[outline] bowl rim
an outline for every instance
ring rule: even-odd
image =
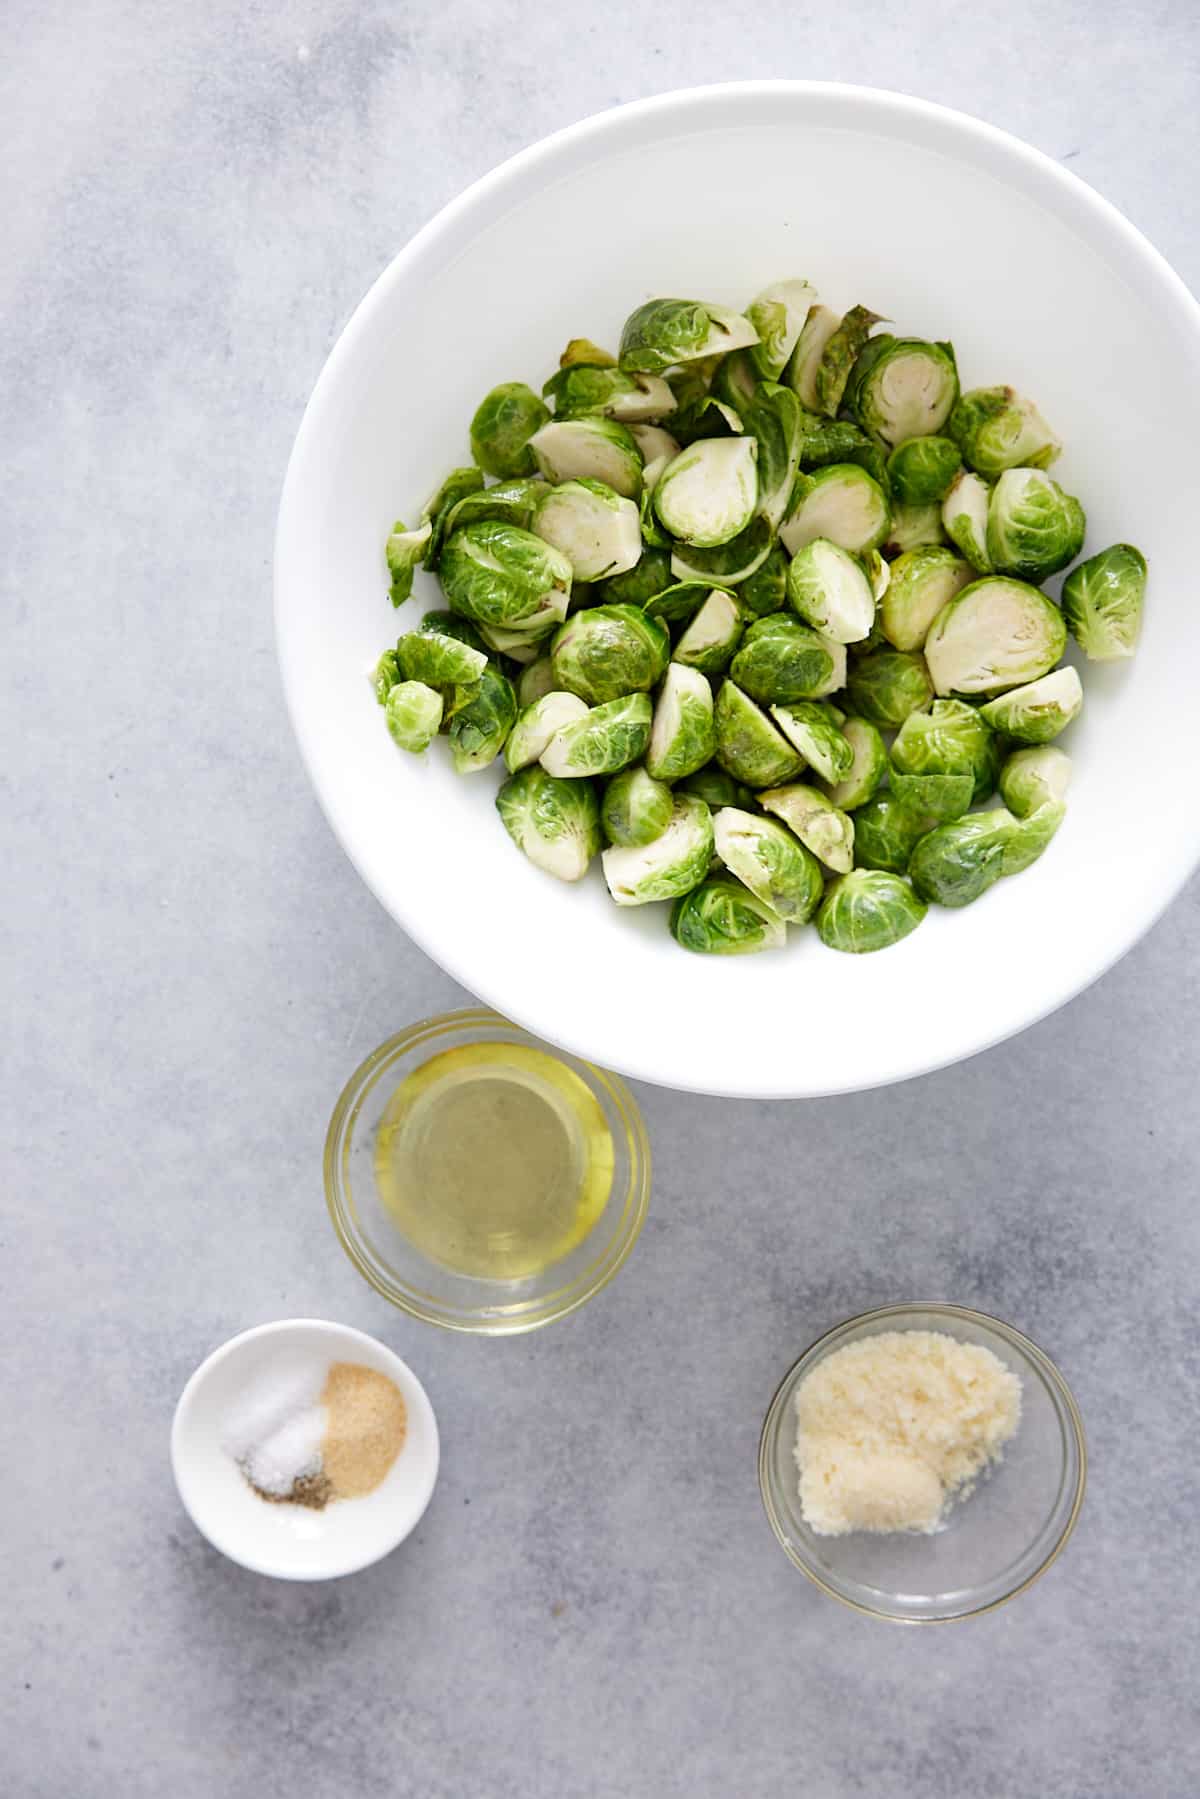
[[[1086,1495],[1088,1466],[1086,1434],[1082,1416],[1069,1384],[1049,1355],[1021,1330],[995,1315],[950,1302],[933,1300],[899,1302],[874,1308],[840,1321],[809,1344],[783,1375],[768,1406],[760,1433],[757,1469],[761,1502],[776,1539],[791,1564],[823,1593],[861,1615],[886,1623],[910,1626],[952,1624],[987,1615],[1005,1605],[1035,1584],[1057,1560],[1074,1532]],[[831,1340],[850,1336],[863,1326],[924,1314],[987,1328],[1014,1344],[1042,1377],[1058,1405],[1078,1457],[1078,1470],[1070,1506],[1060,1531],[1039,1563],[1013,1587],[999,1597],[962,1611],[937,1615],[905,1616],[856,1600],[822,1577],[806,1560],[794,1552],[774,1502],[769,1474],[771,1451],[779,1426],[786,1394],[792,1389],[803,1366],[816,1363]]]
[[[957,109],[889,89],[851,83],[771,79],[706,84],[671,90],[596,112],[532,143],[483,174],[437,211],[392,257],[347,319],[321,370],[302,415],[283,478],[273,548],[273,604],[277,662],[291,725],[310,783],[336,840],[374,897],[427,956],[481,1002],[504,1015],[520,1010],[520,1022],[536,1037],[584,1060],[590,1059],[583,1037],[575,1037],[573,1026],[537,1002],[526,1013],[496,979],[485,977],[421,916],[402,915],[401,900],[371,878],[371,845],[354,839],[336,816],[335,803],[320,775],[315,738],[299,710],[299,668],[293,670],[284,621],[293,512],[300,513],[302,470],[339,386],[341,372],[359,338],[415,264],[478,206],[564,152],[577,152],[650,121],[679,126],[754,98],[870,110],[879,123],[954,132],[982,155],[1025,174],[1027,194],[1043,200],[1053,194],[1117,243],[1154,283],[1160,300],[1200,345],[1200,304],[1164,257],[1120,210],[1073,171],[1013,134]],[[644,1061],[635,1036],[619,1064],[624,1076],[676,1090],[730,1098],[819,1098],[889,1086],[965,1061],[1033,1027],[1092,986],[1141,940],[1174,901],[1200,862],[1200,813],[1190,833],[1180,833],[1180,857],[1152,907],[1107,940],[1092,962],[1049,982],[1030,1011],[1018,1019],[964,1029],[952,1046],[925,1050],[918,1059],[867,1079],[795,1088],[783,1080],[767,1089],[739,1084],[733,1068],[715,1080],[698,1069],[676,1073]]]

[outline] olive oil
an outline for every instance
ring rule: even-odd
[[[375,1173],[381,1200],[408,1241],[431,1260],[462,1275],[516,1282],[535,1276],[567,1256],[587,1235],[602,1214],[613,1184],[613,1141],[598,1100],[578,1075],[544,1051],[513,1043],[485,1042],[445,1051],[406,1077],[393,1093],[380,1120],[375,1142]]]

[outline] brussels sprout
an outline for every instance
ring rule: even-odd
[[[812,918],[821,902],[824,884],[820,862],[788,829],[773,820],[730,806],[719,811],[713,820],[716,853],[725,867],[784,922],[802,924]]]
[[[773,529],[777,529],[787,511],[798,471],[803,412],[796,396],[790,389],[773,384],[764,384],[760,396],[745,409],[745,424],[757,444],[758,511]]]
[[[665,468],[679,453],[682,446],[672,434],[655,425],[632,424],[629,428],[643,460],[643,497],[652,492]]]
[[[909,864],[914,887],[924,899],[955,909],[970,904],[1004,874],[1005,843],[1016,821],[1003,807],[990,811],[971,814],[933,829],[916,844]]]
[[[765,518],[755,517],[743,532],[727,544],[711,549],[678,546],[672,554],[672,569],[678,580],[697,579],[716,585],[733,586],[748,579],[756,573],[767,559],[774,541],[773,533]]]
[[[712,589],[680,637],[673,652],[672,661],[711,676],[724,672],[742,639],[745,620],[737,600],[723,589]]]
[[[943,523],[942,508],[935,504],[924,506],[910,506],[892,499],[891,508],[891,520],[883,552],[886,556],[894,558],[907,551],[923,547],[944,545],[946,538]]]
[[[777,786],[759,795],[760,803],[765,810],[782,819],[807,848],[828,867],[839,873],[848,872],[853,866],[855,827],[852,819],[817,788],[802,783]]]
[[[968,803],[986,799],[995,788],[1000,758],[1000,744],[979,710],[957,699],[939,699],[926,711],[915,712],[904,721],[892,746],[893,787],[902,777],[970,776],[973,784]]]
[[[1066,628],[1060,610],[1036,588],[1011,578],[992,576],[972,582],[941,610],[927,634],[924,654],[937,693],[993,693],[1037,679],[1057,664],[1065,648]]]
[[[532,528],[535,534],[561,551],[570,562],[575,580],[586,582],[619,575],[636,567],[643,551],[637,506],[599,481],[583,477],[550,489],[538,505]]]
[[[743,409],[753,401],[758,391],[759,375],[754,359],[759,346],[732,352],[718,360],[711,383],[711,397],[740,416]]]
[[[767,616],[782,611],[787,604],[787,587],[788,559],[779,545],[774,544],[762,565],[739,587],[739,598],[749,611],[758,616]]]
[[[672,792],[666,784],[651,777],[643,766],[625,768],[607,783],[601,805],[601,820],[606,837],[611,844],[622,847],[637,847],[651,842],[665,830],[671,819],[674,802]]]
[[[826,787],[827,796],[836,807],[847,812],[860,808],[873,796],[888,769],[888,757],[882,736],[876,726],[866,719],[849,715],[839,729],[852,751],[852,762],[844,778]]]
[[[518,625],[529,631],[537,630],[539,622],[554,617],[570,592],[572,575],[569,560],[532,533],[498,521],[483,521],[457,529],[444,545],[438,577],[452,609],[479,624],[511,628]]]
[[[696,615],[713,589],[708,582],[698,581],[676,582],[669,580],[663,587],[644,603],[643,609],[648,617],[655,618],[666,624],[684,623]]]
[[[715,750],[714,707],[712,689],[704,674],[693,668],[674,662],[669,666],[654,709],[653,726],[645,760],[648,772],[659,781],[672,782],[696,771],[709,761]]]
[[[660,419],[675,410],[676,400],[669,385],[659,376],[626,372],[614,367],[573,365],[559,371],[543,385],[543,397],[554,399],[555,415],[559,419],[593,415],[606,416],[624,424],[647,423]]]
[[[786,368],[784,380],[797,393],[802,405],[811,413],[819,414],[821,409],[818,394],[817,379],[826,348],[841,322],[837,314],[825,305],[814,304],[809,310]]]
[[[478,682],[488,661],[486,653],[448,635],[422,630],[401,636],[396,648],[403,679],[440,687]]]
[[[954,480],[943,503],[940,516],[945,531],[972,567],[984,575],[993,571],[988,545],[988,519],[991,491],[979,475],[964,470]]]
[[[550,739],[540,754],[541,763],[548,773],[562,778],[614,773],[643,757],[650,737],[653,708],[647,693],[631,693],[587,709],[583,716],[564,724]]]
[[[875,324],[881,321],[881,316],[859,305],[852,308],[840,321],[825,343],[815,376],[816,410],[831,419],[836,416],[841,405],[852,370]]]
[[[643,463],[636,441],[627,427],[612,420],[596,416],[553,421],[539,429],[530,440],[530,450],[542,475],[554,484],[587,478],[603,482],[622,497],[637,499],[641,491]]]
[[[1004,471],[992,491],[988,511],[986,547],[994,571],[1039,583],[1071,562],[1082,547],[1086,519],[1081,505],[1040,469],[1021,468]]]
[[[915,339],[891,338],[873,340],[852,376],[850,400],[861,427],[891,448],[910,438],[938,434],[951,416],[958,396],[958,378],[951,346]]]
[[[820,703],[801,701],[790,705],[772,706],[769,712],[783,734],[815,772],[827,782],[834,783],[844,778],[850,773],[854,760],[854,750],[835,722],[832,708]]]
[[[931,625],[944,606],[974,578],[969,564],[949,549],[936,546],[927,546],[901,554],[891,567],[891,576],[880,613],[883,634],[895,648],[907,651],[922,648]]]
[[[682,405],[672,419],[672,434],[682,448],[703,440],[740,435],[744,429],[743,420],[738,410],[711,393],[701,392]]]
[[[1016,466],[1046,468],[1057,458],[1062,446],[1032,403],[1018,395],[1011,387],[1001,386],[970,390],[962,395],[949,418],[948,434],[959,447],[969,468],[990,479]]]
[[[823,538],[849,552],[863,554],[879,547],[887,538],[890,516],[888,501],[879,484],[857,464],[832,464],[798,477],[793,492],[791,509],[779,533],[782,544],[794,555],[805,545]]]
[[[758,341],[756,329],[745,317],[723,307],[684,300],[662,298],[648,301],[627,318],[621,334],[619,361],[624,370],[657,373],[674,366],[753,345]]]
[[[556,690],[552,659],[549,654],[543,654],[523,669],[518,682],[517,691],[519,706],[522,710],[532,705],[539,699]]]
[[[372,687],[378,703],[383,706],[391,689],[402,682],[403,676],[397,651],[389,648],[381,654],[370,676]]]
[[[616,366],[616,358],[610,353],[587,338],[580,337],[569,340],[559,359],[559,368],[564,369],[579,366],[598,368],[612,368]]]
[[[817,633],[783,613],[755,621],[746,631],[730,668],[734,681],[761,704],[788,703],[813,696],[824,687],[833,666],[828,648]]]
[[[661,678],[669,658],[669,637],[664,627],[632,605],[599,606],[573,616],[555,636],[551,651],[557,687],[576,693],[593,706],[639,691],[650,691]]]
[[[898,729],[910,714],[922,710],[934,696],[930,673],[921,654],[890,649],[880,649],[853,659],[846,680],[846,703],[851,710],[881,728]]]
[[[658,596],[673,585],[669,554],[666,550],[644,546],[639,561],[632,568],[606,579],[597,591],[601,604],[620,603],[646,607]]]
[[[510,681],[490,662],[482,673],[477,694],[455,714],[451,722],[449,736],[455,770],[459,775],[477,772],[489,766],[501,752],[517,717],[516,695]]]
[[[934,435],[909,438],[897,445],[888,458],[887,468],[892,494],[900,503],[923,506],[942,502],[963,464],[957,444],[945,437]]]
[[[492,477],[505,478],[532,474],[535,467],[529,441],[550,417],[549,409],[527,385],[516,381],[498,385],[488,393],[477,409],[470,425],[471,451],[478,465]]]
[[[746,352],[736,353],[746,355],[761,378],[772,381],[779,380],[792,354],[809,311],[817,296],[807,280],[790,279],[769,286],[747,307],[745,316],[758,335],[758,343]]]
[[[743,436],[701,440],[684,449],[662,474],[654,491],[654,508],[662,525],[676,538],[701,550],[726,545],[746,528],[754,514],[758,495],[756,468],[758,446],[755,438]]]
[[[412,531],[407,530],[402,521],[397,521],[386,541],[385,550],[387,564],[391,578],[390,597],[394,606],[402,604],[411,594],[415,569],[422,560],[433,534],[433,524],[426,518],[419,527]]]
[[[716,760],[734,778],[753,788],[768,786],[790,781],[803,770],[803,762],[770,721],[768,717],[733,680],[726,679],[718,690],[714,710],[716,738]]]
[[[588,716],[588,707],[577,695],[552,690],[521,710],[505,744],[504,757],[510,773],[537,761],[560,730]]]
[[[677,898],[698,885],[708,871],[714,852],[713,822],[707,806],[694,795],[675,795],[670,820],[661,834],[645,845],[612,847],[602,853],[602,865],[610,893],[618,905],[636,905]]]
[[[783,947],[786,940],[786,927],[770,907],[737,881],[717,876],[708,880],[677,901],[671,912],[670,928],[675,940],[683,947],[695,953],[733,955]]]
[[[1068,575],[1063,585],[1061,603],[1068,627],[1089,660],[1110,661],[1133,657],[1140,633],[1147,572],[1146,560],[1138,549],[1130,544],[1118,543],[1089,558]]]
[[[497,811],[512,840],[539,869],[568,883],[580,880],[586,872],[592,857],[600,848],[599,806],[590,781],[556,779],[535,763],[505,781],[496,798]]]
[[[893,792],[880,792],[855,812],[855,866],[901,874],[906,873],[913,850],[918,842],[932,827],[934,820]],[[966,781],[967,799],[971,784]]]
[[[906,807],[913,816],[922,820],[924,830],[962,816],[971,806],[973,794],[973,777],[969,774],[900,774],[893,770],[890,781],[891,798]]]
[[[1031,683],[1012,689],[981,707],[980,714],[994,730],[1028,744],[1045,744],[1057,737],[1080,712],[1083,702],[1083,691],[1078,673],[1073,667],[1065,666]]]
[[[442,546],[450,528],[450,522],[460,502],[466,497],[479,494],[484,488],[484,477],[478,467],[461,467],[452,470],[430,500],[424,510],[422,523],[429,522],[432,528],[422,561],[423,567],[428,570],[436,569]]]
[[[1004,803],[1017,818],[1024,819],[1044,806],[1060,804],[1065,798],[1070,783],[1071,761],[1065,753],[1052,744],[1018,750],[1007,758],[1000,772],[999,789]]]
[[[891,873],[857,869],[832,885],[817,916],[817,932],[828,948],[849,953],[869,953],[890,947],[909,935],[925,918],[926,906],[905,881]]]
[[[804,410],[801,417],[801,467],[806,470],[831,464],[853,463],[866,452],[878,449],[858,425],[847,419],[828,419]]]
[[[523,477],[510,480],[467,494],[456,503],[447,516],[443,539],[464,525],[492,520],[529,529],[538,503],[550,486],[539,477]]]
[[[806,697],[814,699],[821,699],[833,694],[840,693],[846,684],[848,667],[847,646],[817,631],[818,639],[831,658],[831,669],[828,678]]]
[[[735,780],[714,762],[710,762],[705,767],[686,777],[678,783],[676,791],[692,793],[706,802],[714,814],[724,806],[733,806],[748,810],[757,804],[753,791]]]
[[[1012,819],[1012,828],[1004,844],[1002,872],[1005,877],[1023,872],[1040,857],[1056,833],[1065,816],[1066,806],[1061,803],[1045,803],[1025,817]]]
[[[836,642],[852,643],[867,637],[875,620],[875,599],[871,584],[860,562],[832,542],[819,538],[798,549],[787,572],[787,595],[793,609],[806,621]]]
[[[419,681],[404,681],[390,688],[384,703],[386,725],[390,734],[399,747],[414,753],[423,752],[436,736],[442,720],[444,705],[443,697],[437,690]]]

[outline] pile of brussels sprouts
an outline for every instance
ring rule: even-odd
[[[437,573],[446,602],[381,656],[373,681],[393,739],[415,753],[445,732],[458,773],[476,773],[502,758],[507,774],[495,804],[514,843],[544,872],[577,882],[597,853],[617,905],[673,901],[669,927],[679,944],[699,953],[740,954],[783,944],[787,927],[812,921],[826,946],[855,953],[887,948],[915,930],[930,903],[959,908],[1038,858],[1061,824],[1071,763],[1055,741],[1082,708],[1081,680],[1062,660],[1069,630],[1087,659],[1131,657],[1140,626],[1147,565],[1138,549],[1119,543],[1076,565],[1055,602],[1040,585],[1079,556],[1086,532],[1083,507],[1046,473],[1061,447],[1034,405],[1007,386],[961,392],[952,345],[874,331],[881,318],[860,305],[839,318],[800,280],[769,287],[742,314],[697,302],[656,298],[627,319],[616,358],[582,338],[568,344],[541,397],[519,382],[489,392],[470,425],[473,466],[452,471],[412,531],[398,523],[386,544],[395,605],[410,597],[416,565]]]

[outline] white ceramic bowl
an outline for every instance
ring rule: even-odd
[[[432,1496],[439,1465],[439,1437],[433,1409],[419,1380],[396,1354],[367,1334],[334,1322],[296,1319],[267,1323],[236,1336],[215,1350],[191,1376],[178,1402],[171,1433],[172,1468],[182,1503],[199,1531],[224,1555],[252,1571],[282,1579],[319,1580],[353,1573],[384,1557],[416,1528]],[[335,1361],[357,1362],[386,1374],[401,1391],[408,1414],[405,1444],[381,1486],[363,1497],[339,1501],[320,1511],[295,1505],[267,1503],[253,1492],[224,1446],[230,1422],[254,1381],[294,1367],[298,1358],[320,1365]]]
[[[316,791],[348,855],[392,915],[450,974],[505,1015],[600,1065],[671,1086],[732,1095],[805,1096],[865,1088],[942,1066],[994,1043],[1060,1006],[1115,961],[1164,909],[1200,857],[1200,810],[1174,780],[1169,811],[1151,770],[1200,767],[1200,610],[1194,602],[1194,507],[1187,485],[1200,400],[1200,310],[1165,262],[1107,202],[1048,158],[985,124],[926,103],[867,89],[766,82],[687,91],[621,108],[561,132],[507,162],[446,208],[395,258],[354,314],[321,375],[299,431],[282,498],[275,563],[278,642],[290,712]],[[381,545],[393,517],[414,518],[438,478],[467,455],[466,427],[479,397],[503,378],[541,382],[571,334],[614,343],[624,316],[646,297],[667,292],[742,305],[769,279],[806,274],[835,307],[863,301],[890,315],[899,331],[953,339],[966,386],[1008,381],[1033,395],[1068,445],[1055,473],[1088,507],[1088,550],[1128,538],[1148,553],[1151,575],[1144,641],[1133,665],[1087,668],[1085,714],[1069,734],[1076,772],[1067,821],[1042,861],[959,914],[936,912],[902,945],[860,960],[824,950],[813,932],[797,933],[786,952],[726,960],[688,956],[668,939],[663,907],[618,911],[606,897],[598,868],[576,889],[541,875],[516,852],[494,815],[495,775],[456,778],[444,753],[409,759],[392,746],[366,682],[379,651],[439,596],[431,577],[418,575],[418,602],[398,617],[388,602]]]

